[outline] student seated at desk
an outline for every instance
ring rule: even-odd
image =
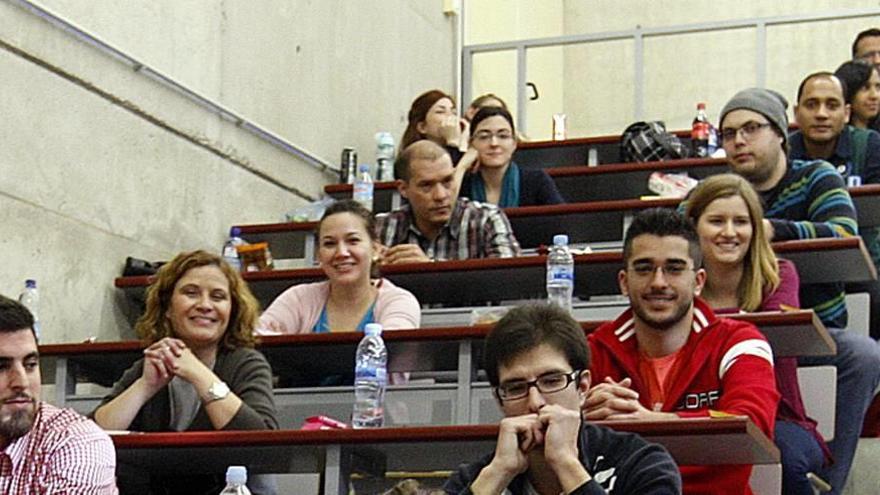
[[[502,208],[525,206],[557,204],[564,202],[554,182],[543,169],[520,168],[512,159],[517,147],[517,141],[513,119],[510,113],[504,108],[491,106],[480,109],[475,115],[471,123],[471,134],[470,145],[477,153],[476,157],[469,153],[456,165],[456,178],[463,181],[458,195],[476,201],[495,204]]]
[[[410,145],[419,140],[428,139],[445,148],[456,165],[461,160],[464,153],[461,149],[466,149],[468,138],[463,132],[467,127],[467,121],[458,117],[455,100],[452,96],[440,90],[434,89],[421,94],[414,100],[408,113],[408,125],[401,139],[398,149],[400,153]],[[397,175],[395,179],[402,179]]]
[[[271,369],[263,355],[254,349],[254,334],[258,313],[258,303],[239,274],[217,255],[200,250],[180,254],[160,269],[147,293],[146,310],[136,324],[136,331],[147,344],[143,357],[127,370],[93,413],[95,421],[105,429],[149,432],[168,431],[278,429],[272,387]],[[148,481],[151,493],[218,493],[224,486],[223,472],[216,475],[155,477]],[[139,490],[121,488],[123,493]],[[132,483],[146,483],[132,478]]]
[[[353,200],[341,200],[328,207],[317,227],[318,261],[328,280],[320,282],[293,286],[277,297],[261,316],[258,334],[284,334],[363,331],[367,323],[381,323],[386,330],[419,328],[420,323],[420,304],[411,293],[374,273],[378,267],[376,261],[380,248],[376,234],[374,217],[371,212]]]
[[[774,376],[772,351],[769,344],[757,328],[748,323],[716,317],[711,308],[699,298],[707,274],[701,267],[702,258],[699,239],[691,222],[672,209],[653,208],[639,213],[634,218],[624,240],[624,267],[617,276],[622,293],[629,298],[631,307],[616,320],[599,327],[588,339],[594,358],[591,370],[597,384],[590,391],[585,407],[587,420],[669,420],[698,417],[746,416],[769,438],[773,439],[773,426],[779,398]],[[680,466],[685,493],[712,495],[750,494],[749,481],[752,465],[721,465],[717,466]]]
[[[734,174],[720,174],[705,179],[689,194],[685,214],[695,224],[700,240],[707,277],[701,296],[716,312],[755,311],[779,311],[784,306],[799,308],[799,278],[794,264],[788,260],[777,259],[763,229],[763,210],[756,192],[746,180]],[[780,450],[783,473],[782,493],[794,495],[814,495],[807,473],[819,473],[826,459],[830,460],[830,451],[816,428],[817,424],[806,415],[797,378],[797,360],[793,357],[775,359],[774,367],[778,389],[781,395],[775,422],[775,442]]]
[[[584,421],[580,412],[591,383],[590,352],[580,325],[566,312],[553,305],[528,305],[512,309],[495,326],[485,340],[483,357],[485,369],[505,418],[500,421],[496,450],[478,461],[460,466],[443,487],[449,495],[509,494],[514,495],[556,495],[561,493],[575,495],[605,494],[614,495],[653,495],[681,493],[681,479],[673,459],[663,447],[648,442],[636,434],[619,432]]]
[[[377,231],[380,242],[388,248],[382,253],[382,264],[411,263],[478,258],[512,257],[520,254],[520,249],[506,215],[497,206],[457,197],[458,191],[454,169],[449,154],[440,146],[429,140],[420,140],[405,148],[395,162],[395,175],[398,179],[398,193],[409,202],[397,210],[377,216]]]

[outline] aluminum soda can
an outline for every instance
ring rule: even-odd
[[[343,148],[340,164],[340,184],[353,184],[357,174],[357,153],[354,148],[348,147]]]

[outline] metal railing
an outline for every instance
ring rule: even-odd
[[[700,33],[748,28],[755,28],[757,37],[755,59],[757,79],[756,86],[764,87],[766,82],[767,50],[767,30],[768,26],[849,19],[876,16],[880,15],[880,8],[871,8],[839,10],[825,13],[804,14],[699,23],[666,27],[644,28],[638,26],[634,29],[578,35],[571,35],[472,45],[465,46],[462,51],[462,106],[472,100],[473,59],[476,54],[516,50],[516,76],[517,128],[524,134],[528,133],[526,116],[527,54],[528,49],[598,42],[632,40],[634,44],[633,83],[634,112],[633,121],[644,119],[645,94],[644,67],[644,38]]]

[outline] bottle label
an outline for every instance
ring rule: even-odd
[[[385,381],[387,377],[387,372],[386,368],[382,367],[368,366],[358,366],[356,370],[356,379],[374,379],[382,381]]]
[[[574,277],[572,268],[567,267],[558,267],[551,267],[549,271],[548,278],[551,280],[564,280],[573,281]]]
[[[700,140],[698,141],[708,140],[709,136],[709,128],[710,124],[707,122],[695,122],[692,127],[691,139],[696,140]]]

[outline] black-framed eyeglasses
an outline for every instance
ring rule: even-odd
[[[502,401],[507,401],[520,399],[528,396],[530,388],[535,387],[540,392],[546,394],[557,392],[566,388],[574,381],[578,379],[582,370],[576,370],[568,373],[558,372],[545,374],[532,381],[514,381],[501,384],[495,388],[496,396]]]
[[[749,141],[754,138],[757,132],[764,128],[771,126],[771,123],[762,123],[750,121],[740,127],[736,128],[724,128],[721,132],[722,142],[731,142],[735,140],[737,136],[741,133],[744,140]]]

